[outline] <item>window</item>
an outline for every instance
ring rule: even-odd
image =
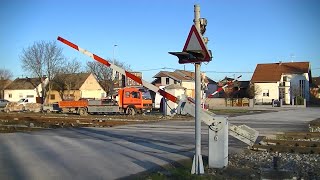
[[[263,90],[262,92],[264,97],[269,97],[269,90]]]
[[[134,98],[138,98],[139,100],[140,96],[140,93],[138,92],[132,92],[132,97]]]
[[[50,94],[50,100],[55,100],[55,94]]]
[[[301,97],[305,98],[305,80],[299,80],[300,95]]]
[[[27,95],[27,98],[34,98],[34,95]]]
[[[166,84],[169,84],[169,78],[166,78]]]
[[[130,92],[125,92],[125,97],[128,98],[130,97]]]
[[[12,94],[7,95],[10,97],[8,98],[12,98]]]

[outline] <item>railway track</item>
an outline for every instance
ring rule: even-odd
[[[309,131],[311,132],[286,132],[282,134],[278,134],[275,139],[271,139],[265,138],[258,144],[253,145],[251,148],[253,150],[259,150],[271,152],[285,152],[292,153],[315,154],[320,154],[320,118],[309,123]]]

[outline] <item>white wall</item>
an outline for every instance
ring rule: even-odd
[[[174,84],[174,80],[172,78],[166,77],[161,77],[161,85],[167,86],[168,85]],[[166,83],[166,79],[169,78],[169,84]]]
[[[299,88],[299,81],[301,80],[305,80],[305,89],[304,87],[305,94],[305,98],[308,102],[310,98],[310,94],[309,79],[308,73],[305,73],[301,75],[297,74],[295,74],[291,75],[291,88]],[[291,98],[295,98],[293,94],[292,93],[291,91]]]
[[[27,96],[32,96],[33,94],[34,102],[37,96],[37,91],[36,93],[35,89],[31,90],[27,89],[28,90],[4,90],[4,99],[6,99],[10,101],[11,102],[16,102],[18,101],[22,98],[27,98]],[[11,93],[11,99],[9,96]]]
[[[279,82],[275,82],[277,83],[254,83],[256,89],[257,88],[258,88],[257,92],[259,92],[255,97],[257,103],[266,102],[272,102],[272,99],[279,99]],[[267,91],[269,92],[269,96],[263,96],[264,91],[265,92]]]

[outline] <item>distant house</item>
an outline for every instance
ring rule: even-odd
[[[315,98],[320,98],[320,76],[318,77],[316,77],[312,78],[312,88],[311,86],[310,91]]]
[[[117,89],[125,87],[141,87],[142,85],[128,77],[124,76],[125,75],[119,76],[119,74],[116,74],[118,75],[114,78],[116,79],[114,83],[114,88]],[[142,73],[140,72],[129,72],[132,74],[140,78],[142,78]]]
[[[234,97],[237,98],[249,98],[248,89],[249,87],[250,89],[250,81],[238,81],[237,84],[237,86],[235,90]]]
[[[9,80],[5,80],[1,79],[0,82],[0,99],[4,99],[4,91],[7,86],[13,81]]]
[[[98,99],[102,98],[106,96],[105,92],[92,73],[75,73],[73,74],[62,74],[56,75],[54,79],[51,82],[51,90],[47,93],[48,95],[47,101],[48,103],[52,103],[57,102],[63,100],[78,100],[81,98],[93,98]]]
[[[165,71],[161,71],[154,76],[155,80],[154,79],[151,83],[158,87],[163,86],[167,86],[173,84],[177,84],[185,88],[186,88],[186,96],[194,98],[195,96],[195,76],[194,72],[187,71],[183,70],[176,70],[173,72]],[[203,81],[206,86],[206,90],[205,91],[207,96],[215,91],[217,88],[216,82],[209,78],[203,73],[204,77],[205,77]]]
[[[6,99],[12,102],[16,102],[23,98],[27,98],[31,100],[31,102],[41,102],[41,100],[37,100],[37,96],[38,98],[42,96],[42,87],[41,83],[44,82],[45,87],[46,86],[48,82],[48,78],[41,78],[43,79],[37,78],[16,78],[13,82],[8,85],[4,90],[4,99]]]
[[[311,76],[310,63],[308,62],[278,62],[280,63],[260,64],[257,65],[251,80],[258,94],[255,96],[256,102],[270,102],[274,99],[282,99],[284,104],[290,104],[293,98],[301,96],[299,97],[305,98],[308,102],[310,96],[309,85],[311,80]]]

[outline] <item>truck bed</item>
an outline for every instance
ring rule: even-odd
[[[60,108],[72,108],[79,107],[77,108],[82,107],[87,107],[88,105],[88,101],[86,100],[81,100],[77,101],[59,101],[58,104]]]

